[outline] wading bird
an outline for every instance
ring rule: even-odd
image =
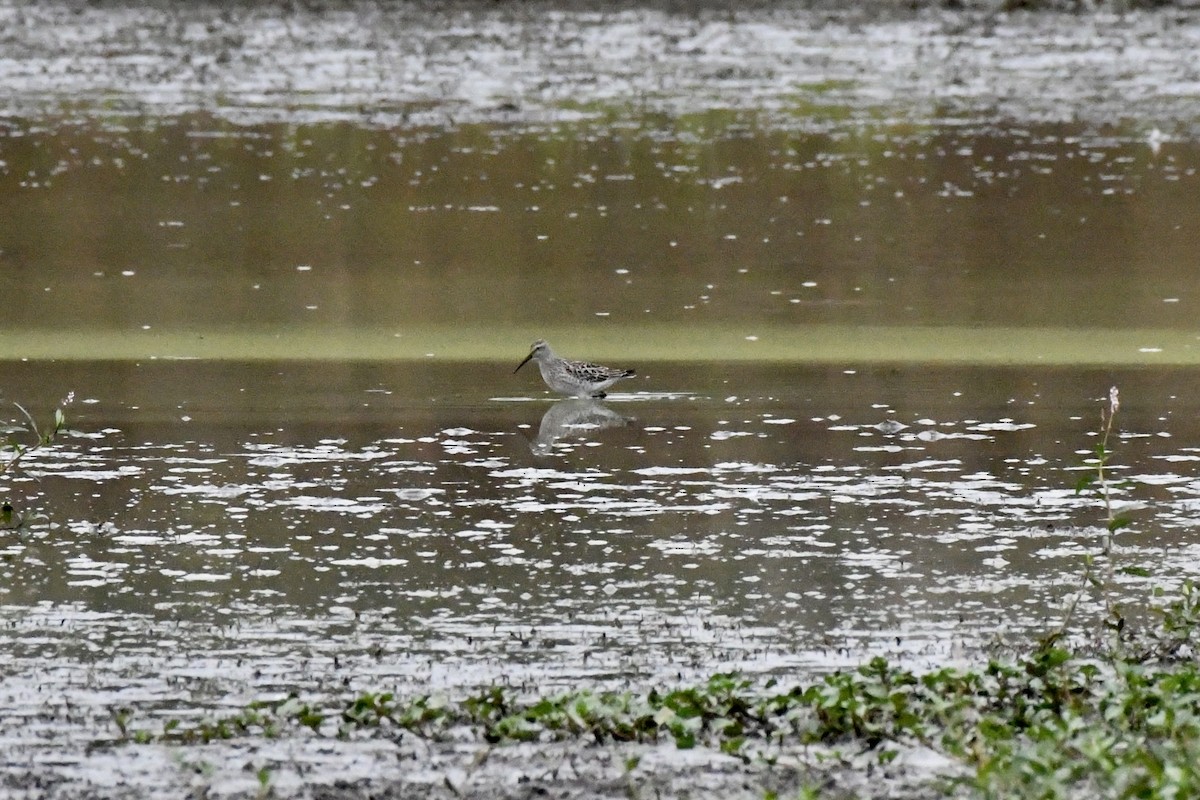
[[[635,375],[635,371],[631,369],[615,369],[591,363],[564,359],[556,355],[545,340],[539,339],[533,343],[529,355],[514,369],[514,374],[530,360],[536,360],[543,380],[550,389],[571,396],[583,398],[605,398],[605,390],[617,381]]]

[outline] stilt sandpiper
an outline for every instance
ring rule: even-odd
[[[536,360],[544,382],[552,390],[571,396],[601,398],[606,396],[605,390],[618,380],[635,375],[635,371],[630,369],[615,369],[595,364],[564,359],[556,355],[545,340],[539,339],[533,343],[530,353],[515,369],[513,374],[531,360]]]

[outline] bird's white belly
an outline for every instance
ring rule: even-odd
[[[539,369],[545,383],[554,391],[564,394],[586,398],[612,384],[614,381],[589,382],[577,379],[564,372],[551,366],[539,363]]]

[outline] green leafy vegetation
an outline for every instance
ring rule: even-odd
[[[257,735],[267,738],[275,738],[292,728],[303,727],[318,732],[325,716],[294,695],[280,701],[255,701],[235,713],[190,725],[175,719],[166,722],[158,735],[142,730],[131,730],[128,726],[128,715],[117,723],[123,737],[140,743],[163,742],[186,744],[205,744],[215,741]]]
[[[40,429],[34,417],[18,402],[13,404],[20,412],[26,424],[15,424],[6,426],[2,431],[8,437],[0,447],[0,475],[6,474],[14,470],[22,459],[29,454],[52,444],[66,428],[65,408],[74,401],[74,392],[70,392],[55,410],[51,427],[44,431]],[[32,441],[21,441],[16,435],[23,435]]]
[[[580,738],[597,743],[673,743],[677,748],[710,747],[745,760],[770,763],[786,750],[819,745],[865,751],[880,766],[892,762],[901,748],[925,747],[954,759],[966,769],[952,780],[981,797],[1186,797],[1200,794],[1200,670],[1193,656],[1200,615],[1200,592],[1187,583],[1178,598],[1157,608],[1158,625],[1138,634],[1126,632],[1118,649],[1083,656],[1053,645],[1040,645],[1024,656],[969,670],[950,668],[918,673],[876,658],[856,669],[832,673],[809,685],[786,687],[775,681],[759,682],[738,674],[716,674],[703,684],[638,692],[571,691],[530,698],[508,688],[490,687],[458,700],[432,694],[403,699],[388,693],[362,693],[326,710],[293,696],[278,702],[255,702],[235,714],[191,724],[171,719],[156,734],[130,727],[127,711],[116,719],[123,740],[132,742],[203,743],[235,737],[298,734],[337,737],[413,734],[432,741],[452,740],[466,729],[488,743],[535,742]]]
[[[1101,502],[1105,511],[1106,533],[1103,544],[1103,553],[1108,556],[1112,545],[1112,536],[1117,531],[1131,524],[1130,517],[1115,512],[1112,500],[1113,488],[1126,488],[1129,482],[1122,482],[1115,486],[1110,483],[1108,469],[1113,453],[1109,446],[1109,440],[1113,430],[1113,423],[1120,406],[1118,388],[1114,385],[1109,391],[1107,407],[1102,407],[1099,440],[1094,449],[1093,456],[1085,460],[1084,465],[1087,468],[1076,484],[1075,489],[1076,495],[1088,490],[1094,492]]]
[[[40,428],[32,415],[19,403],[12,403],[20,412],[22,421],[4,426],[1,431],[6,437],[0,447],[0,477],[15,472],[22,460],[30,454],[52,445],[67,428],[65,410],[74,400],[74,392],[70,392],[54,411],[51,425],[44,430]],[[20,510],[19,505],[7,498],[0,505],[0,529],[16,529],[24,527],[30,520],[30,515]]]

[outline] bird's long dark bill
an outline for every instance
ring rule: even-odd
[[[532,359],[534,355],[532,351],[514,370],[514,375],[522,367]]]

